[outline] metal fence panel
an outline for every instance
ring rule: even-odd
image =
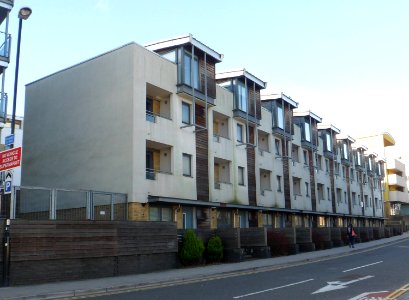
[[[57,190],[56,191],[56,220],[83,220],[87,219],[87,191]]]
[[[28,219],[31,220],[47,220],[50,218],[51,204],[51,189],[33,188],[19,187],[16,192],[16,218]]]

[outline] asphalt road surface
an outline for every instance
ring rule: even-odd
[[[332,299],[366,300],[383,299],[388,294],[409,282],[409,241],[405,240],[394,244],[386,245],[373,249],[348,253],[341,257],[323,260],[275,270],[263,271],[243,272],[230,277],[187,284],[175,284],[162,288],[139,290],[122,294],[115,294],[92,298],[101,300],[114,299],[132,299],[145,300],[161,299],[174,300],[192,299],[196,300],[203,299],[241,299],[245,300],[264,299]],[[355,246],[359,249],[359,243]]]

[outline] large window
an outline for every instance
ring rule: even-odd
[[[278,106],[277,109],[277,119],[276,126],[282,129],[284,129],[284,112],[282,107]]]
[[[183,175],[186,176],[190,176],[192,175],[191,168],[191,155],[183,153]]]
[[[311,142],[311,137],[310,124],[306,122],[304,124],[304,129],[305,141],[310,142]]]
[[[237,124],[237,140],[238,142],[243,143],[243,125],[239,124]]]
[[[191,117],[190,108],[190,104],[186,103],[187,102],[182,102],[182,123],[187,124],[191,124]]]
[[[238,167],[238,185],[243,185],[245,184],[244,179],[244,167]]]
[[[280,140],[276,139],[275,140],[275,154],[279,156],[281,155],[281,150],[280,152],[281,146]]]
[[[186,52],[185,51],[184,58],[184,83],[195,88],[195,89],[199,89],[199,65],[198,58],[196,57],[195,56],[192,62],[192,57],[190,53]],[[192,82],[192,78],[191,76],[193,72],[193,85]]]
[[[343,158],[347,160],[348,158],[348,146],[345,142],[343,145]]]
[[[332,142],[331,135],[328,133],[326,133],[326,149],[324,150],[332,152]]]
[[[247,112],[247,92],[246,88],[244,84],[240,82],[238,82],[237,87],[237,97],[236,101],[237,109],[239,109],[242,111]]]

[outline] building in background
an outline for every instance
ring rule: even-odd
[[[22,184],[28,186],[105,191],[128,194],[128,220],[176,221],[178,228],[274,227],[313,227],[346,226],[350,221],[356,226],[381,226],[384,219],[381,188],[383,161],[363,147],[354,147],[355,141],[352,137],[339,135],[341,131],[332,125],[322,126],[320,117],[314,113],[297,111],[298,103],[283,94],[261,96],[267,84],[244,68],[216,73],[216,65],[223,60],[223,56],[191,35],[151,43],[145,47],[131,43],[40,79],[27,85],[24,123]],[[64,207],[55,206],[67,216],[70,212],[82,210],[73,199],[64,203]],[[47,215],[49,201],[47,197],[43,215],[58,219],[59,213]],[[17,207],[17,215],[26,213]],[[34,212],[33,206],[26,211]]]
[[[383,133],[381,134],[364,137],[357,139],[375,152],[386,161],[385,168],[385,175],[383,184],[384,192],[385,216],[388,217],[395,215],[400,215],[406,211],[408,211],[409,203],[409,199],[405,162],[401,157],[402,154],[398,154],[396,151],[396,147],[394,147],[396,143],[392,136],[388,133]]]

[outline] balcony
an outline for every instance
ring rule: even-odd
[[[406,187],[407,182],[405,178],[396,174],[392,174],[388,175],[388,184],[391,185],[396,185],[402,187]]]
[[[1,42],[0,49],[0,74],[3,73],[4,69],[6,69],[8,66],[10,54],[10,44],[11,38],[10,34],[7,34],[3,32],[0,32],[0,44]]]
[[[233,189],[233,185],[231,183],[223,182],[218,181],[214,183],[214,189],[212,195],[212,201],[225,203],[231,201],[234,197]]]
[[[0,122],[6,123],[7,105],[8,98],[6,93],[4,93],[3,97],[0,97]],[[0,94],[1,96],[1,92]]]
[[[409,197],[407,192],[395,191],[389,191],[389,201],[392,202],[396,202],[409,204]]]
[[[233,154],[232,149],[234,149],[233,142],[229,139],[225,137],[213,134],[213,139],[214,143],[213,144],[214,156],[223,159],[230,161],[233,160]]]
[[[387,169],[390,170],[396,170],[402,172],[402,173],[405,172],[405,164],[404,164],[398,160],[394,159],[392,160],[388,160],[387,165]]]

